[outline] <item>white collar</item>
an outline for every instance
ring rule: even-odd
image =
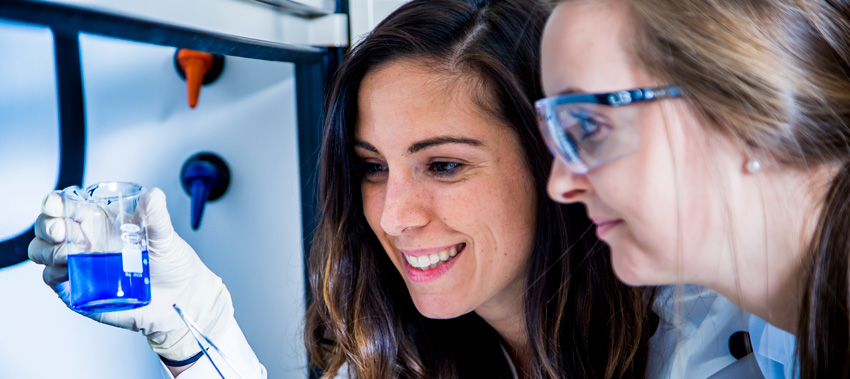
[[[719,294],[709,289],[701,286],[687,284],[683,285],[671,285],[658,287],[658,292],[653,305],[653,310],[661,320],[678,329],[682,337],[687,338],[701,325],[710,312],[712,305]]]
[[[796,345],[796,337],[792,334],[774,326],[754,315],[751,315],[748,321],[748,326],[750,331],[751,343],[758,363],[766,378],[794,378],[799,377],[799,367],[795,367]]]
[[[500,341],[499,345],[506,359],[508,365],[511,371],[512,377],[513,378],[515,379],[519,379],[518,373],[514,363],[510,355],[502,343]]]

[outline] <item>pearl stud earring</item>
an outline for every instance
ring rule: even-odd
[[[746,168],[747,172],[751,173],[755,173],[761,170],[761,165],[759,161],[754,159],[749,159],[746,164]]]

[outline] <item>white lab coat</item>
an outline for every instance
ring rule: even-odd
[[[229,325],[223,336],[216,342],[216,346],[220,349],[230,363],[234,365],[243,379],[264,379],[268,376],[265,367],[261,364],[248,343],[235,319],[231,315]],[[208,379],[221,378],[207,357],[201,357],[194,365],[177,376],[178,379]],[[216,365],[226,379],[232,379],[239,378],[218,354],[212,349],[208,349]],[[169,370],[163,364],[163,378],[174,379]],[[192,338],[191,334],[183,338]]]
[[[799,368],[795,366],[796,342],[796,337],[789,333],[774,326],[755,316],[751,316],[749,320],[749,328],[754,351],[754,355],[761,370],[765,378],[772,379],[776,378],[791,379],[799,378]]]
[[[659,329],[651,339],[647,378],[654,379],[748,378],[785,379],[794,379],[794,336],[775,327],[739,308],[726,298],[713,291],[695,285],[661,286],[653,309],[660,317]],[[229,327],[218,346],[243,375],[243,379],[265,379],[267,374],[248,344],[236,321],[232,319]],[[728,344],[729,338],[733,333],[742,330],[749,330],[754,353],[738,361],[730,353]],[[177,379],[216,378],[220,377],[205,356],[189,369],[179,375]],[[224,373],[226,379],[236,378],[220,358],[215,362]],[[339,373],[338,378],[348,378],[345,366]],[[173,379],[168,370],[164,368],[164,378]]]
[[[771,325],[741,309],[720,294],[700,286],[690,285],[660,287],[654,308],[660,319],[658,330],[651,339],[647,378],[668,379],[689,378],[760,378],[775,379],[794,378],[794,336]],[[729,336],[738,331],[749,331],[754,353],[738,361],[729,351]]]

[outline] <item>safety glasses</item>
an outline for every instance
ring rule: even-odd
[[[663,86],[662,87],[635,89],[609,93],[580,93],[560,95],[541,99],[535,103],[541,132],[552,154],[561,158],[573,173],[583,174],[598,166],[633,153],[637,150],[640,144],[640,135],[630,120],[630,114],[622,109],[623,106],[660,99],[680,97],[682,92],[675,86]]]

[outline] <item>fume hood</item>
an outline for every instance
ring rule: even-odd
[[[315,220],[315,171],[321,138],[322,108],[327,82],[350,42],[348,1],[316,0],[197,0],[169,1],[60,0],[52,1],[5,0],[0,5],[0,192],[0,281],[0,298],[4,311],[0,318],[0,377],[149,378],[159,373],[158,361],[138,334],[99,325],[68,310],[41,281],[40,267],[24,260],[41,199],[50,190],[108,180],[125,180],[163,188],[176,231],[192,245],[207,265],[223,279],[233,295],[237,321],[272,378],[307,377],[301,332],[308,289],[304,270]],[[207,204],[198,230],[191,228],[191,201],[179,180],[184,164],[199,153],[213,153],[228,164],[231,184],[223,196]],[[225,62],[218,80],[202,87],[196,109],[186,105],[186,84],[174,63],[178,48],[222,55]]]

